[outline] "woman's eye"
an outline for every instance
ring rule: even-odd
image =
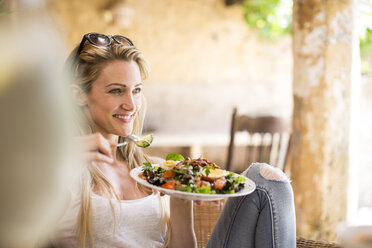
[[[141,92],[142,90],[142,88],[135,88],[133,91],[133,93],[137,94]]]
[[[113,89],[108,92],[110,93],[122,93],[122,90],[117,88],[115,89]]]

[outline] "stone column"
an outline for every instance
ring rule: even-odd
[[[347,195],[348,152],[350,108],[350,90],[352,59],[353,8],[355,4],[353,0],[294,0],[293,17],[293,39],[294,73],[293,89],[294,95],[293,130],[293,154],[291,170],[295,200],[298,235],[314,239],[336,240],[336,228],[339,222],[344,221],[346,217]]]

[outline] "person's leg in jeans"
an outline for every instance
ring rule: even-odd
[[[293,197],[293,193],[290,182],[282,171],[266,164],[258,163],[253,163],[246,172],[246,176],[256,183],[256,190],[247,196],[231,198],[227,201],[214,229],[207,245],[208,248],[218,248],[222,247],[235,248],[247,247],[252,248],[296,248],[296,233],[295,214]]]

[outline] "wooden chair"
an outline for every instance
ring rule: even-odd
[[[284,170],[287,158],[291,128],[291,124],[290,120],[280,118],[271,116],[257,117],[252,117],[245,115],[238,115],[237,108],[234,107],[231,122],[230,137],[230,141],[228,149],[228,154],[226,164],[226,169],[237,172],[241,172],[249,165],[253,162],[265,162]],[[234,157],[236,145],[235,144],[235,137],[237,132],[246,132],[248,135],[245,151],[244,167],[238,169],[234,165]]]
[[[289,140],[291,128],[290,121],[270,116],[266,117],[261,117],[255,118],[237,114],[237,109],[234,108],[231,121],[230,142],[228,149],[228,156],[226,166],[227,171],[235,168],[232,165],[233,161],[235,136],[236,132],[245,131],[248,133],[248,144],[246,148],[246,159],[245,167],[254,162],[266,162],[278,167],[284,169],[288,155],[289,145]],[[194,227],[198,243],[198,248],[204,248],[206,245],[221,211],[213,202],[205,202],[201,205],[194,204]],[[325,241],[318,241],[310,240],[300,237],[296,237],[297,248],[339,248],[339,245]]]

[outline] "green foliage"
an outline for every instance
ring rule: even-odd
[[[258,31],[259,36],[265,40],[272,41],[276,41],[284,35],[290,34],[291,30],[292,14],[292,0],[245,0],[242,4],[244,11],[244,18],[249,27]],[[362,59],[362,70],[364,74],[368,74],[372,73],[372,67],[371,63],[372,53],[372,11],[371,13],[372,0],[362,0],[363,5],[358,16],[362,24],[361,31],[366,31],[365,32],[360,39],[360,48]]]
[[[362,57],[371,56],[372,54],[372,30],[371,28],[367,28],[366,31],[365,36],[361,38],[360,39],[360,49],[361,55]]]
[[[248,25],[252,28],[258,30],[260,37],[266,40],[272,41],[276,41],[282,36],[290,33],[290,29],[292,17],[292,1],[286,0],[245,0],[242,4],[244,11],[244,18]]]
[[[360,6],[359,11],[359,24],[360,44],[360,51],[362,59],[361,64],[362,74],[372,74],[372,0],[363,0],[359,2]]]

